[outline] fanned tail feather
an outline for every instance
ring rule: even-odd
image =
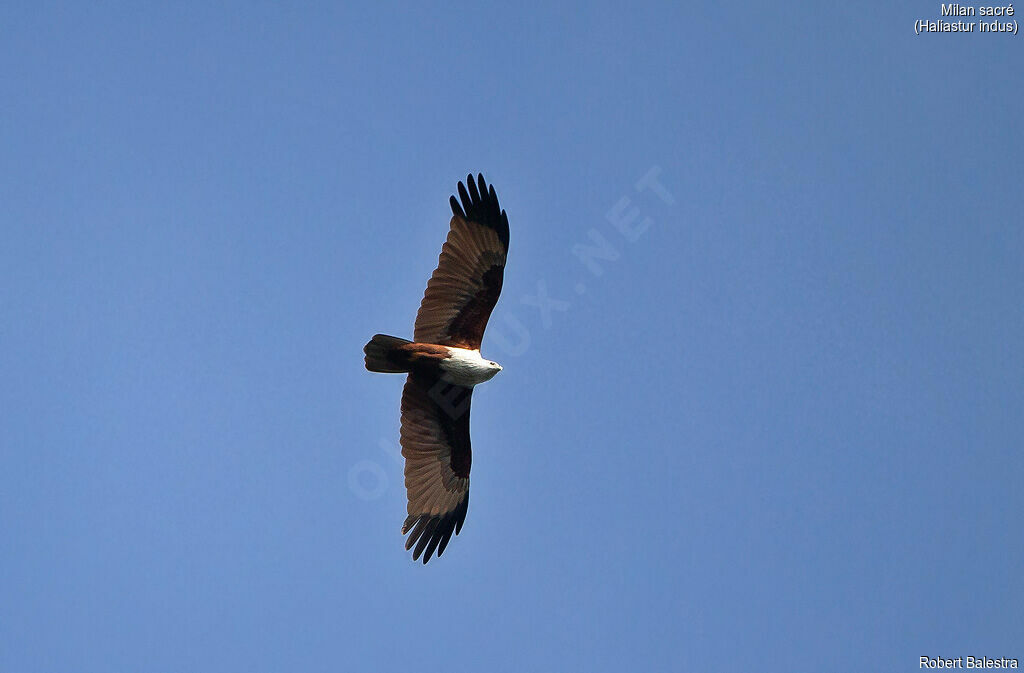
[[[372,372],[389,373],[401,373],[411,371],[402,353],[396,350],[399,346],[408,345],[410,341],[397,337],[377,333],[364,347],[366,369]]]

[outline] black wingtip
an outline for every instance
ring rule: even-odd
[[[465,219],[465,214],[463,210],[455,196],[454,195],[450,197],[450,205],[452,209],[453,214]],[[460,185],[461,188],[461,182]]]
[[[435,531],[442,520],[440,517],[434,517],[429,520],[420,537],[413,554],[413,559],[417,561],[432,538]],[[424,556],[424,564],[429,560],[429,556]]]
[[[414,561],[419,560],[422,554],[422,563],[426,564],[432,557],[435,551],[437,559],[443,554],[453,534],[458,535],[463,525],[468,509],[468,490],[462,500],[453,510],[442,515],[410,515],[406,520],[403,526],[403,534],[411,528],[412,530],[405,544],[406,550],[413,550],[412,557]]]
[[[482,172],[475,179],[471,174],[467,175],[465,185],[459,181],[457,190],[461,205],[454,195],[450,199],[450,204],[454,215],[492,229],[498,234],[500,240],[507,249],[509,240],[509,228],[507,216],[504,211],[500,208],[497,195],[493,185],[488,186]]]

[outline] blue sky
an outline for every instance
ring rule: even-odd
[[[914,35],[914,20],[939,16],[939,3],[822,6],[818,3],[595,3],[515,7],[236,3],[172,5],[6,3],[0,10],[0,312],[0,669],[7,671],[643,671],[917,670],[919,656],[1024,656],[1024,456],[1024,234],[1022,228],[1021,38],[1007,35]],[[375,331],[411,336],[413,316],[447,230],[449,193],[470,170],[493,180],[512,227],[505,287],[482,350],[505,370],[475,394],[473,495],[465,527],[441,559],[422,567],[403,550],[404,491],[397,445],[401,379],[364,372],[361,347]],[[592,266],[573,253],[597,240],[608,249]]]

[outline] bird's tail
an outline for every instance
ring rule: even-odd
[[[372,372],[393,373],[410,372],[406,359],[401,352],[397,351],[398,347],[411,343],[406,339],[380,334],[376,334],[364,347],[366,369]]]

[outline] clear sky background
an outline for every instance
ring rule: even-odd
[[[588,3],[532,6],[230,3],[224,4],[5,3],[0,12],[0,671],[728,671],[917,670],[920,655],[1024,657],[1024,231],[1021,207],[1024,36],[914,34],[914,20],[938,17],[940,3],[655,3]],[[465,527],[440,560],[414,564],[399,533],[406,506],[397,439],[401,378],[364,372],[361,347],[375,331],[411,336],[413,317],[447,231],[449,195],[470,170],[493,180],[512,227],[505,287],[482,348],[505,369],[474,396],[472,500]],[[588,266],[574,251],[597,240],[606,253]]]

